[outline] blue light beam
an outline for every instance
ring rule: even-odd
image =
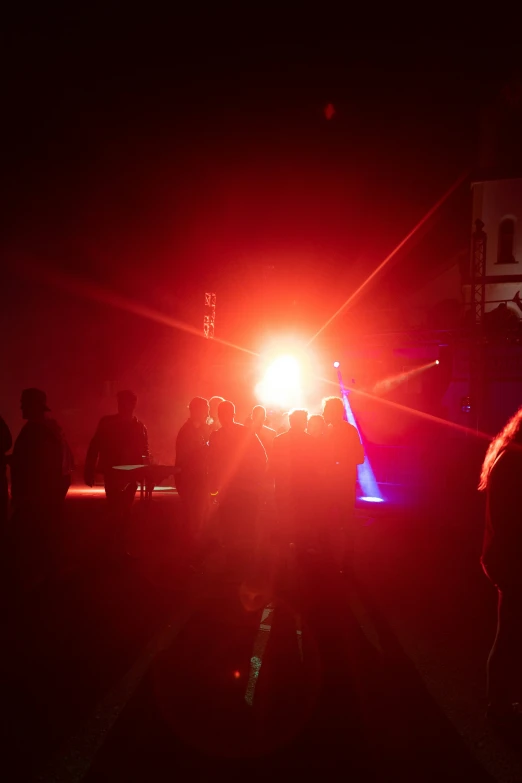
[[[374,473],[365,450],[365,456],[363,464],[357,466],[358,480],[363,494],[360,499],[366,502],[373,502],[375,503],[384,501],[376,480]],[[348,392],[344,385],[341,373],[339,368],[337,368],[337,374],[346,415],[348,422],[355,427],[364,446],[364,442],[359,429],[348,399]]]

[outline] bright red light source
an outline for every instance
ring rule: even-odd
[[[278,357],[267,367],[263,379],[256,387],[256,394],[261,402],[284,408],[297,407],[301,402],[302,391],[301,380],[301,369],[299,360],[291,355],[284,355]]]
[[[336,113],[335,108],[332,103],[328,103],[324,110],[325,117],[328,120],[332,119],[335,115]]]
[[[234,673],[234,677],[235,679],[239,679],[241,675],[241,674],[237,669]]]

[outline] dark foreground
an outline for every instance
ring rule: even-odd
[[[4,780],[41,781],[284,780],[317,776],[324,780],[479,781],[522,780],[522,767],[517,750],[484,726],[484,665],[494,628],[494,594],[478,568],[482,521],[475,510],[380,510],[373,520],[362,509],[359,514],[357,581],[350,583],[329,564],[313,556],[289,567],[283,578],[275,576],[273,547],[264,548],[252,578],[241,582],[227,569],[221,549],[210,551],[196,570],[190,568],[180,529],[177,496],[166,493],[156,495],[150,507],[137,503],[126,557],[113,552],[108,545],[102,496],[74,491],[68,500],[66,533],[59,575],[25,603],[5,585],[3,599],[2,735]]]

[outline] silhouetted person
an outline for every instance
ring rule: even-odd
[[[357,465],[364,463],[364,451],[356,427],[345,420],[345,412],[343,400],[338,397],[330,397],[323,401],[323,417],[328,427],[326,434],[327,478],[327,487],[329,502],[328,524],[331,525],[330,534],[334,549],[338,556],[342,569],[348,572],[352,570],[354,516],[356,493]]]
[[[185,509],[189,535],[191,539],[197,539],[201,532],[209,507],[209,493],[207,469],[208,465],[208,446],[206,422],[209,416],[209,404],[207,400],[197,396],[189,403],[189,417],[178,433],[176,441],[176,488]]]
[[[267,468],[264,481],[264,502],[268,502],[270,497],[273,497],[274,483],[274,479],[271,459],[273,443],[276,436],[276,431],[266,425],[266,409],[260,405],[255,405],[247,419],[244,426],[250,427],[258,436],[265,450],[267,457]]]
[[[224,544],[232,549],[252,550],[255,541],[256,527],[260,497],[266,469],[266,453],[257,435],[250,429],[234,421],[235,408],[232,402],[224,401],[219,405],[218,414],[221,428],[211,434],[209,444],[209,474],[211,491],[218,494],[220,522]]]
[[[481,562],[485,573],[498,590],[498,620],[496,636],[488,660],[488,715],[495,723],[509,727],[513,722],[522,727],[522,714],[518,703],[521,696],[522,666],[522,408],[520,408],[490,445],[485,457],[480,478],[479,489],[487,491],[486,523]]]
[[[326,422],[321,414],[314,414],[309,417],[307,427],[307,433],[316,439],[320,439],[325,437],[326,431]]]
[[[45,560],[51,558],[59,529],[65,497],[70,486],[73,463],[72,455],[63,433],[57,422],[47,416],[48,410],[45,392],[31,387],[23,391],[21,397],[22,416],[26,421],[16,440],[10,462],[11,468],[11,489],[13,509],[12,533],[16,540],[19,554],[23,548],[27,569],[39,568],[37,562],[45,567]]]
[[[8,516],[8,488],[6,472],[6,453],[11,449],[12,443],[12,437],[9,429],[3,418],[0,416],[0,535],[3,536]]]
[[[48,410],[45,392],[38,389],[31,388],[23,391],[21,397],[22,414],[26,422],[16,440],[11,459],[11,489],[14,511],[25,509],[60,512],[71,481],[73,462],[72,455],[62,430],[55,420],[47,416]]]
[[[321,414],[313,414],[308,418],[307,432],[313,439],[313,458],[315,483],[313,495],[314,512],[313,533],[314,545],[320,543],[321,529],[324,525],[325,510],[328,506],[328,479],[330,473],[328,459],[327,440],[326,436],[327,430],[326,422]]]
[[[114,466],[147,464],[149,453],[148,434],[145,426],[134,415],[138,397],[131,391],[126,390],[117,393],[118,413],[103,417],[90,444],[86,458],[84,478],[87,486],[93,486],[97,469],[103,474],[106,496],[110,509],[118,515],[127,515],[133,502],[137,487],[136,481],[132,479],[126,471],[114,470]]]
[[[311,521],[313,492],[315,481],[314,458],[314,440],[306,431],[308,419],[308,411],[297,408],[289,413],[289,430],[277,436],[273,443],[272,462],[275,481],[275,490],[281,529],[285,542],[303,544],[309,541]]]
[[[218,413],[219,405],[224,402],[224,398],[219,396],[212,396],[209,401],[209,416],[207,424],[208,430],[208,436],[209,438],[211,433],[220,429],[221,425],[219,419]]]
[[[276,436],[276,431],[266,425],[266,409],[260,405],[255,405],[251,413],[246,422],[246,426],[250,426],[258,436],[268,456],[269,456],[272,448],[273,442]]]

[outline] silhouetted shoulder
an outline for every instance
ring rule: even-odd
[[[187,432],[189,432],[192,426],[191,420],[187,420],[180,428],[178,432],[178,439],[181,435],[182,438]]]
[[[344,431],[349,434],[349,436],[358,438],[359,440],[359,435],[356,427],[352,424],[348,422],[343,422],[344,427]]]

